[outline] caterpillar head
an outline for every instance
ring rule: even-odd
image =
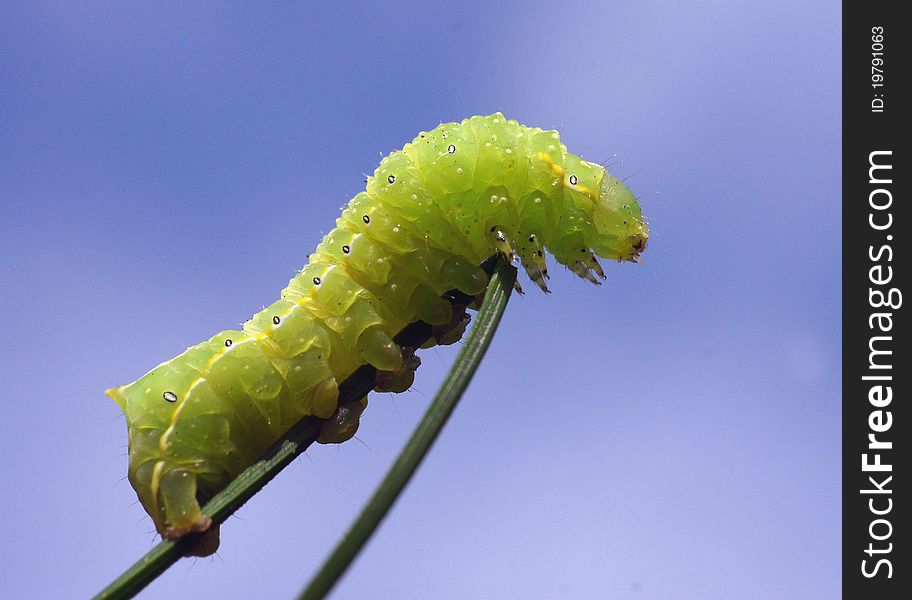
[[[644,220],[636,197],[623,183],[600,166],[587,162],[569,153],[565,158],[565,191],[573,207],[587,215],[591,225],[583,230],[584,245],[594,251],[598,256],[623,261],[636,261],[646,245],[648,237],[648,227]]]
[[[589,244],[599,256],[625,261],[636,261],[640,253],[645,249],[649,234],[647,225],[642,215],[641,209],[636,198],[626,185],[606,171],[600,182],[598,200],[593,208],[592,219],[597,235]]]

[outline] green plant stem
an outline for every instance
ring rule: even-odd
[[[298,600],[319,600],[325,597],[347,569],[379,525],[419,466],[448,419],[477,369],[492,339],[508,301],[516,276],[516,269],[499,259],[476,321],[452,368],[437,394],[399,456],[357,518],[300,595]]]
[[[211,517],[213,526],[222,523],[316,440],[323,420],[307,417],[291,428],[256,461],[202,507],[203,513]],[[173,564],[198,542],[200,534],[187,534],[179,539],[162,541],[95,596],[96,600],[114,600],[133,597]],[[469,338],[470,342],[484,323],[491,321],[489,313],[497,312],[487,335],[489,339],[500,317],[515,278],[515,270],[500,259],[497,263],[485,300]],[[341,384],[339,390],[339,405],[356,401],[368,394],[376,384],[375,371],[372,367],[366,366],[359,369]],[[394,339],[405,346],[416,347],[431,337],[432,328],[425,323],[419,322],[408,326]],[[467,369],[459,364],[466,352],[464,347],[447,381],[453,380],[455,372]],[[480,354],[466,376],[459,393],[463,390],[480,358]],[[329,583],[330,587],[344,570],[344,566]],[[500,298],[499,310],[493,304],[494,297]],[[452,406],[437,428],[441,427]],[[427,443],[428,448],[433,439],[434,433]],[[481,354],[488,345],[485,341]],[[369,537],[371,530],[366,533],[365,540]],[[376,522],[383,518],[379,515]]]

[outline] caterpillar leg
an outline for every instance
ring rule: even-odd
[[[360,418],[368,403],[366,395],[362,400],[339,406],[333,416],[322,425],[317,441],[324,444],[345,442],[353,437],[358,430]]]
[[[573,272],[580,277],[596,285],[601,285],[601,283],[593,274],[585,264],[581,260],[577,260],[566,266]]]
[[[202,514],[196,495],[197,491],[197,482],[195,473],[173,469],[163,475],[159,483],[159,498],[164,511],[163,532],[164,537],[171,539],[177,538],[191,531],[200,532],[207,530],[211,524],[209,517]]]
[[[471,316],[467,312],[467,306],[464,304],[458,304],[453,306],[452,316],[450,320],[447,324],[435,326],[432,331],[432,335],[425,343],[420,346],[421,349],[428,349],[438,345],[450,345],[455,343],[462,339],[471,320]],[[468,297],[466,300],[472,303],[471,306],[475,306],[477,300],[473,297]]]
[[[606,278],[605,274],[596,257],[589,248],[577,245],[569,253],[555,252],[555,257],[559,263],[565,265],[567,268],[580,277],[596,285],[602,284],[596,277],[597,274],[602,280]]]
[[[606,279],[607,277],[595,254],[590,250],[589,253],[589,268],[593,271],[602,279]]]
[[[454,307],[451,322],[445,325],[435,327],[433,331],[433,339],[439,345],[450,345],[460,340],[463,336],[472,317],[466,311],[466,306],[460,306]]]
[[[377,384],[374,390],[382,392],[389,392],[400,393],[408,390],[413,384],[416,370],[421,364],[420,358],[415,354],[415,348],[403,348],[403,363],[401,368],[396,371],[378,371],[376,378]]]
[[[493,245],[496,250],[504,255],[507,260],[512,263],[515,257],[515,253],[513,247],[504,232],[495,226],[491,230]]]
[[[530,278],[544,293],[551,293],[546,283],[546,280],[549,276],[546,268],[540,267],[538,263],[526,257],[521,258],[522,265]]]
[[[184,555],[188,557],[194,556],[203,557],[209,556],[217,551],[220,544],[220,535],[219,526],[216,525],[207,530],[200,538],[195,545],[188,550]]]
[[[209,556],[217,550],[220,542],[218,526],[213,527],[210,517],[202,513],[197,495],[197,474],[176,469],[172,469],[161,477],[158,488],[161,511],[149,512],[160,517],[155,519],[157,527],[163,538],[173,540],[191,532],[203,533],[198,542],[186,552],[185,556]]]

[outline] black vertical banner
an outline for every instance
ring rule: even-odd
[[[908,532],[910,496],[897,488],[912,489],[908,464],[911,443],[908,422],[912,415],[904,406],[912,400],[912,362],[909,358],[908,321],[904,295],[908,288],[910,266],[907,236],[912,234],[906,204],[909,200],[910,159],[899,143],[912,129],[904,124],[912,107],[906,88],[909,84],[908,44],[912,23],[899,17],[900,3],[854,1],[843,4],[843,321],[843,594],[844,598],[877,599],[908,598],[912,577],[909,548],[912,538]]]

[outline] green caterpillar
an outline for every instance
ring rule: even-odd
[[[419,363],[413,349],[400,347],[392,338],[409,323],[423,321],[434,326],[429,346],[460,340],[468,321],[464,306],[485,292],[489,276],[479,265],[498,252],[520,261],[533,282],[547,293],[545,249],[577,275],[597,284],[604,273],[595,256],[635,262],[647,243],[648,231],[636,199],[626,186],[599,166],[567,152],[557,132],[522,126],[498,113],[440,125],[383,159],[364,191],[356,195],[278,300],[245,323],[242,330],[224,331],[156,367],[134,383],[106,390],[126,414],[129,440],[129,479],[160,534],[172,539],[191,531],[210,531],[194,553],[208,555],[218,547],[218,531],[199,508],[304,415],[326,418],[319,441],[339,443],[353,437],[368,399],[338,407],[338,385],[364,363],[377,368],[377,389],[402,392],[410,386]],[[449,302],[443,295],[455,289],[464,302]]]

